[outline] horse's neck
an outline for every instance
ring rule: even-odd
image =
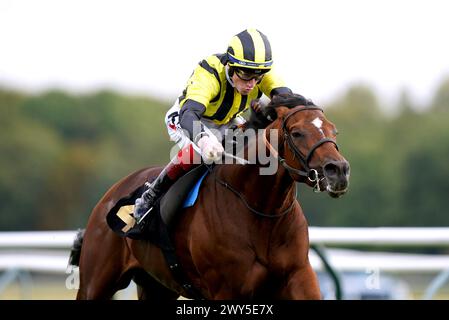
[[[265,175],[260,175],[261,166],[254,164],[248,165],[231,165],[221,167],[217,174],[226,182],[245,197],[248,203],[253,209],[269,214],[277,215],[288,208],[296,198],[296,190],[294,182],[284,168],[279,166],[275,174]]]
[[[265,143],[262,135],[266,132],[260,129],[245,146],[242,155],[249,156],[252,164],[240,165],[221,166],[217,173],[221,178],[244,196],[248,200],[248,204],[252,206],[257,210],[274,214],[281,212],[290,206],[296,197],[295,183],[288,173],[279,163],[277,158],[273,156]],[[279,123],[275,122],[268,126],[265,130],[275,129],[279,130]],[[261,164],[259,161],[259,153],[263,153],[266,156],[264,160],[269,162]],[[282,137],[278,137],[278,143],[282,144]]]
[[[239,184],[239,189],[245,196],[250,204],[254,204],[257,208],[253,208],[271,214],[278,214],[288,208],[292,203],[296,197],[296,191],[295,184],[289,175],[285,172],[284,168],[279,167],[275,175],[261,175],[260,172],[261,167],[254,165],[247,165],[245,166],[240,166],[236,170],[236,176],[241,177],[235,182]]]

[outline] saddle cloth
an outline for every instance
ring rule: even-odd
[[[129,195],[119,200],[109,212],[106,218],[108,225],[114,232],[123,237],[128,237],[134,239],[146,239],[160,245],[159,237],[160,233],[161,223],[170,230],[176,218],[177,214],[180,210],[194,205],[199,194],[201,184],[206,176],[209,172],[207,166],[201,165],[187,173],[176,182],[156,203],[153,209],[143,222],[137,228],[133,214],[135,200],[140,197],[145,190],[145,186],[140,187]]]

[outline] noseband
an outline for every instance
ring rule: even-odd
[[[324,113],[322,109],[318,107],[314,106],[306,106],[294,110],[288,114],[284,119],[282,125],[283,134],[289,148],[293,153],[294,157],[297,157],[300,162],[302,167],[305,171],[295,168],[294,168],[287,164],[286,160],[280,156],[276,150],[271,146],[266,137],[264,132],[263,137],[265,143],[273,154],[276,156],[283,167],[291,173],[308,178],[310,182],[315,182],[314,191],[318,192],[323,191],[320,189],[319,182],[325,177],[321,177],[316,169],[312,169],[309,167],[309,163],[316,149],[322,145],[326,143],[333,143],[338,151],[338,146],[335,140],[328,138],[324,138],[315,143],[308,152],[306,156],[304,156],[294,143],[291,135],[287,129],[287,122],[290,117],[295,114],[302,111],[309,110],[318,110]]]

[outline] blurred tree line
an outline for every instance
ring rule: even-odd
[[[169,157],[170,144],[163,121],[168,104],[142,97],[128,97],[109,91],[77,96],[55,90],[36,95],[31,95],[9,90],[0,90],[0,230],[65,229],[72,229],[85,226],[91,210],[110,186],[131,172],[148,165],[166,163]]]
[[[17,230],[41,230],[74,229],[84,226],[93,207],[111,185],[131,172],[149,165],[162,165],[168,162],[171,145],[162,119],[170,104],[146,97],[127,96],[111,91],[102,91],[78,96],[57,89],[38,94],[29,94],[15,90],[0,89],[0,231]],[[340,132],[338,140],[341,151],[351,164],[350,191],[340,199],[332,199],[325,194],[315,194],[307,187],[300,185],[298,196],[311,225],[330,226],[448,226],[449,184],[449,79],[442,83],[429,106],[416,106],[407,93],[403,93],[397,108],[398,114],[394,116],[384,114],[376,96],[369,87],[355,86],[347,90],[344,95],[325,108],[327,118],[336,124]]]

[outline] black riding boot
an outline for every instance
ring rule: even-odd
[[[156,201],[163,193],[167,191],[174,182],[175,181],[171,180],[167,174],[167,168],[164,168],[157,178],[151,183],[148,189],[144,192],[140,198],[136,199],[135,203],[134,212],[134,217],[136,220],[137,224],[139,224],[147,214],[151,211]]]

